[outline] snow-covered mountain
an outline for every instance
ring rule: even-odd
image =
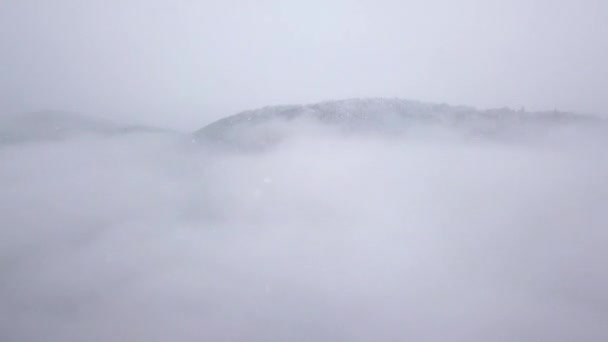
[[[378,99],[353,99],[305,105],[274,106],[243,112],[214,122],[194,133],[195,140],[240,149],[258,149],[271,146],[295,134],[304,132],[303,128],[312,126],[328,130],[341,134],[374,134],[404,136],[418,135],[438,130],[463,137],[474,138],[509,139],[543,131],[575,125],[588,125],[601,122],[593,117],[557,111],[531,112],[506,108],[485,110],[480,110],[470,107],[428,103],[399,99]]]

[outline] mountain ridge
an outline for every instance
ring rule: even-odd
[[[604,121],[596,117],[557,110],[528,112],[524,110],[516,110],[508,108],[499,108],[482,110],[468,106],[454,106],[443,103],[432,103],[396,98],[354,98],[350,99],[326,101],[313,104],[268,106],[256,109],[244,111],[218,120],[207,125],[193,133],[193,140],[242,149],[247,149],[249,144],[255,148],[270,146],[282,140],[283,131],[294,125],[296,121],[310,123],[348,133],[366,133],[400,135],[405,136],[413,129],[422,128],[438,128],[447,129],[465,136],[498,136],[517,131],[523,131],[533,127],[546,129],[571,125],[583,125],[599,123]]]

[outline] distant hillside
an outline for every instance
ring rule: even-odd
[[[466,137],[506,139],[514,135],[530,133],[530,130],[544,130],[571,125],[591,125],[602,121],[597,118],[558,111],[528,112],[506,108],[500,109],[480,110],[470,107],[428,103],[398,99],[351,99],[306,105],[276,106],[243,112],[214,122],[194,133],[194,139],[200,142],[211,143],[243,150],[266,148],[287,138],[302,126],[311,124],[328,128],[340,133],[355,134],[374,134],[408,136],[425,129],[442,129],[451,133]]]
[[[123,125],[108,121],[66,112],[52,111],[41,111],[5,117],[0,117],[0,143],[11,143],[60,140],[79,135],[109,135],[126,134],[136,132],[162,132],[163,130],[152,127],[136,125]]]

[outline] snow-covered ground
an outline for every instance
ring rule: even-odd
[[[0,341],[339,341],[608,341],[608,251],[608,160],[606,136],[597,129],[604,123],[571,121],[553,112],[555,121],[536,120],[533,125],[515,125],[517,111],[492,112],[462,109],[466,123],[419,130],[408,125],[407,134],[342,134],[315,120],[259,121],[256,127],[279,133],[281,143],[254,153],[228,151],[207,140],[195,145],[182,135],[145,133],[72,135],[61,139],[42,139],[0,144]],[[447,120],[459,123],[452,107],[432,107]],[[472,137],[470,127],[500,127]],[[357,113],[346,104],[335,113]],[[411,112],[424,118],[429,112]]]

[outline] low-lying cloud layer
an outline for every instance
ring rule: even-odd
[[[5,144],[0,147],[0,303],[0,336],[3,341],[547,341],[602,341],[608,339],[608,276],[605,247],[608,242],[608,157],[605,153],[607,139],[580,125],[550,133],[538,126],[538,140],[466,139],[443,129],[426,136],[338,135],[309,123],[293,122],[292,129],[303,133],[259,153],[234,153],[189,143],[184,137],[160,132],[72,136],[64,139]]]

